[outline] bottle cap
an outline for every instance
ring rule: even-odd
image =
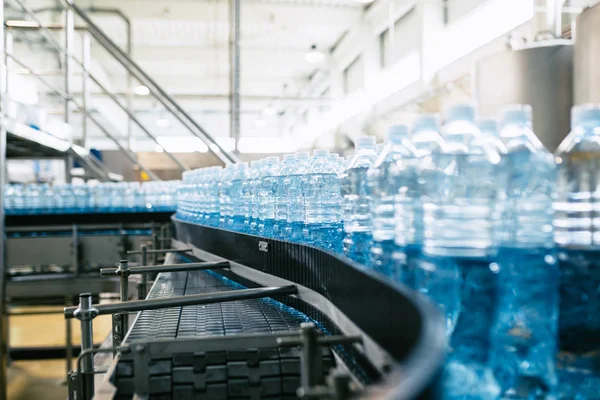
[[[498,131],[498,123],[497,119],[493,118],[480,118],[477,123],[478,126],[481,131],[496,134]]]
[[[573,129],[580,126],[589,127],[596,127],[600,126],[600,105],[588,103],[583,105],[573,106],[571,113],[571,125]]]
[[[388,133],[388,141],[395,144],[401,144],[403,140],[407,138],[409,134],[409,127],[403,124],[399,124],[391,127]]]
[[[532,121],[532,107],[529,105],[518,104],[508,106],[503,109],[501,125],[504,126],[508,124],[530,124]]]
[[[372,149],[374,150],[376,146],[376,138],[372,136],[361,136],[357,139],[356,144],[356,149]]]
[[[263,160],[265,164],[267,164],[271,165],[276,164],[279,162],[279,158],[276,156],[270,156],[263,159]]]
[[[440,114],[421,114],[413,121],[412,131],[425,130],[430,130],[439,131],[440,127]]]
[[[302,159],[310,157],[310,153],[306,151],[299,151],[295,153],[297,159]]]
[[[329,154],[329,150],[327,149],[317,149],[313,150],[313,156],[316,157],[327,157]]]
[[[294,161],[296,158],[295,154],[288,153],[283,155],[283,161]]]
[[[459,104],[449,108],[445,114],[445,123],[448,123],[460,120],[464,120],[474,122],[476,114],[475,107],[471,104],[465,103],[467,104]]]

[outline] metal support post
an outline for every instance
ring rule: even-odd
[[[78,276],[80,273],[79,257],[78,236],[78,228],[76,224],[72,224],[72,262],[74,269],[75,274]]]
[[[301,366],[301,385],[305,388],[311,388],[323,383],[322,380],[322,364],[320,354],[320,349],[317,340],[318,333],[313,323],[303,323],[300,328],[301,332],[302,347]]]
[[[74,311],[73,316],[81,321],[81,350],[82,352],[93,348],[93,320],[98,313],[98,311],[92,306],[92,295],[89,293],[84,293],[79,295],[79,307]],[[94,392],[94,363],[93,354],[89,354],[83,359],[82,368],[82,375],[83,391],[86,399],[92,399]]]
[[[70,319],[66,319],[65,322],[66,336],[65,355],[67,378],[72,370],[72,359],[73,355],[72,336],[72,322]],[[65,300],[65,306],[68,307],[72,306],[72,299],[69,295]]]
[[[241,0],[229,0],[229,6],[230,18],[229,23],[230,27],[229,44],[230,68],[230,135],[234,140],[234,152],[238,152],[239,139],[240,135],[240,22]]]
[[[83,110],[82,117],[82,138],[81,143],[82,147],[87,148],[88,119],[87,112],[90,107],[90,92],[89,77],[91,42],[91,37],[88,32],[84,32],[82,38],[82,62],[83,66],[82,79],[82,106]]]
[[[113,346],[119,346],[122,342],[128,329],[128,313],[118,313],[113,315],[112,327],[113,331]],[[120,279],[120,298],[121,302],[127,302],[129,297],[128,292],[129,276],[131,272],[129,268],[127,260],[121,260],[118,268],[115,272]]]
[[[64,55],[64,63],[65,77],[64,90],[67,97],[65,100],[64,121],[66,124],[70,124],[71,104],[71,76],[73,72],[73,54],[74,24],[74,16],[73,11],[69,8],[65,8],[65,47],[66,51]],[[72,178],[71,173],[71,169],[73,166],[73,159],[71,155],[67,155],[65,158],[65,179],[67,183],[70,183]],[[74,142],[72,136],[68,139],[71,144]]]
[[[229,268],[230,266],[229,261],[224,261],[220,262],[207,262],[189,263],[173,264],[150,266],[148,265],[132,267],[128,269],[128,274],[141,274],[152,273],[171,272],[194,271]],[[121,269],[110,268],[100,269],[101,276],[112,276],[121,274]]]
[[[139,298],[141,299],[145,299],[147,295],[147,287],[148,277],[147,273],[143,273],[142,276],[142,280],[139,293]],[[147,246],[143,243],[140,248],[141,254],[141,264],[143,265],[147,265]]]
[[[7,391],[7,381],[8,337],[8,315],[6,307],[6,283],[5,224],[4,197],[4,189],[0,190],[0,400],[7,400],[8,396]],[[2,78],[7,76],[7,71],[4,57],[1,57],[0,68],[0,188],[4,188],[6,181],[6,165],[7,135],[4,120],[3,98],[6,94],[6,87],[2,84],[7,80]],[[3,54],[5,50],[4,23],[0,24],[0,54]],[[4,0],[0,0],[0,21],[4,21]]]

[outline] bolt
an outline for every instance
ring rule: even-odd
[[[137,345],[135,348],[136,351],[141,353],[142,352],[146,349],[145,348],[143,345]]]
[[[114,314],[113,316],[113,320],[116,321],[120,321],[121,319],[121,315],[119,314]]]

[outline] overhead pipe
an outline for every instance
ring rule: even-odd
[[[229,65],[230,87],[230,135],[234,140],[234,151],[238,153],[238,149],[240,134],[240,17],[241,7],[240,0],[229,0],[229,7],[230,16],[229,23],[230,27],[229,40],[229,53],[230,61]]]

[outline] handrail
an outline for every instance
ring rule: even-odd
[[[208,147],[210,151],[224,163],[235,163],[240,161],[236,155],[224,149],[213,137],[182,109],[180,105],[171,97],[142,69],[101,30],[89,17],[86,12],[75,4],[73,0],[65,0],[69,6],[88,26],[88,31],[121,65],[139,81],[146,86],[157,100],[195,136],[204,142]]]

